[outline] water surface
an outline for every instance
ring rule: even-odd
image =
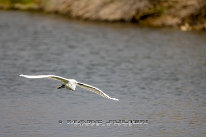
[[[204,136],[206,124],[206,44],[206,32],[182,32],[178,30],[147,28],[140,28],[134,25],[93,23],[70,20],[54,15],[45,15],[17,12],[6,12],[0,11],[0,18],[0,118],[1,122],[0,127],[0,136],[19,136],[23,137],[34,136],[48,136],[52,137],[81,136],[96,137],[111,136],[116,137],[135,136]],[[76,92],[55,89],[61,84],[56,81],[43,79],[35,80],[27,79],[17,76],[22,73],[25,74],[54,74],[75,79],[79,81],[93,85],[101,89],[112,97],[119,98],[119,102],[106,99],[83,89],[77,88]],[[85,127],[77,127],[66,125],[66,120],[101,120],[104,122],[108,120],[148,120],[148,124],[141,124],[137,126],[125,127],[121,126],[111,127],[101,127],[95,126]],[[64,122],[61,124],[57,123],[60,119]]]

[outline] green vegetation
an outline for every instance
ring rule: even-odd
[[[40,5],[39,7],[40,3],[40,0],[0,0],[0,9],[13,9],[28,10],[34,10],[39,9]]]
[[[18,4],[16,3],[22,4],[35,3],[38,1],[36,0],[0,0],[0,3],[3,4]]]

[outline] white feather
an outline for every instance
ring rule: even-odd
[[[119,101],[119,99],[113,98],[112,98],[105,93],[99,89],[90,85],[83,83],[81,83],[77,82],[77,85],[83,88],[93,92],[103,97],[114,100]]]
[[[19,74],[19,76],[27,78],[35,78],[33,79],[44,78],[53,79],[61,81],[64,85],[65,84],[66,87],[69,87],[66,89],[70,89],[75,90],[76,85],[78,85],[78,86],[93,92],[103,97],[117,101],[119,101],[119,99],[113,98],[112,98],[105,93],[99,89],[90,85],[83,83],[77,82],[76,80],[72,79],[67,79],[59,76],[51,75],[26,75],[21,74],[20,76]]]

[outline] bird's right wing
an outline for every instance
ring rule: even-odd
[[[109,96],[99,89],[90,85],[83,83],[77,82],[77,85],[83,88],[93,92],[103,97],[114,100],[119,101],[119,99],[113,98]]]
[[[59,76],[51,75],[26,75],[20,74],[22,75],[18,75],[20,76],[28,78],[35,78],[33,79],[38,78],[46,78],[51,79],[58,80],[64,83],[64,84],[68,83],[69,80],[65,78]]]

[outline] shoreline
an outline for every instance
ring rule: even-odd
[[[5,11],[10,10],[31,11],[49,13],[56,13],[71,18],[89,21],[108,22],[117,22],[122,23],[129,22],[142,26],[140,25],[151,27],[164,27],[177,28],[183,31],[199,30],[206,31],[206,1],[202,0],[189,0],[193,2],[193,3],[184,2],[180,2],[180,0],[174,0],[180,3],[172,3],[168,1],[152,3],[144,2],[140,3],[136,2],[131,5],[130,1],[126,6],[121,4],[125,4],[125,0],[116,1],[104,0],[95,5],[94,0],[88,0],[84,2],[72,0],[65,2],[65,0],[19,0],[22,2],[8,2],[9,0],[3,0],[3,2],[0,2],[0,9]],[[114,10],[118,7],[125,8],[120,11]],[[102,3],[106,1],[110,1],[107,3]]]

